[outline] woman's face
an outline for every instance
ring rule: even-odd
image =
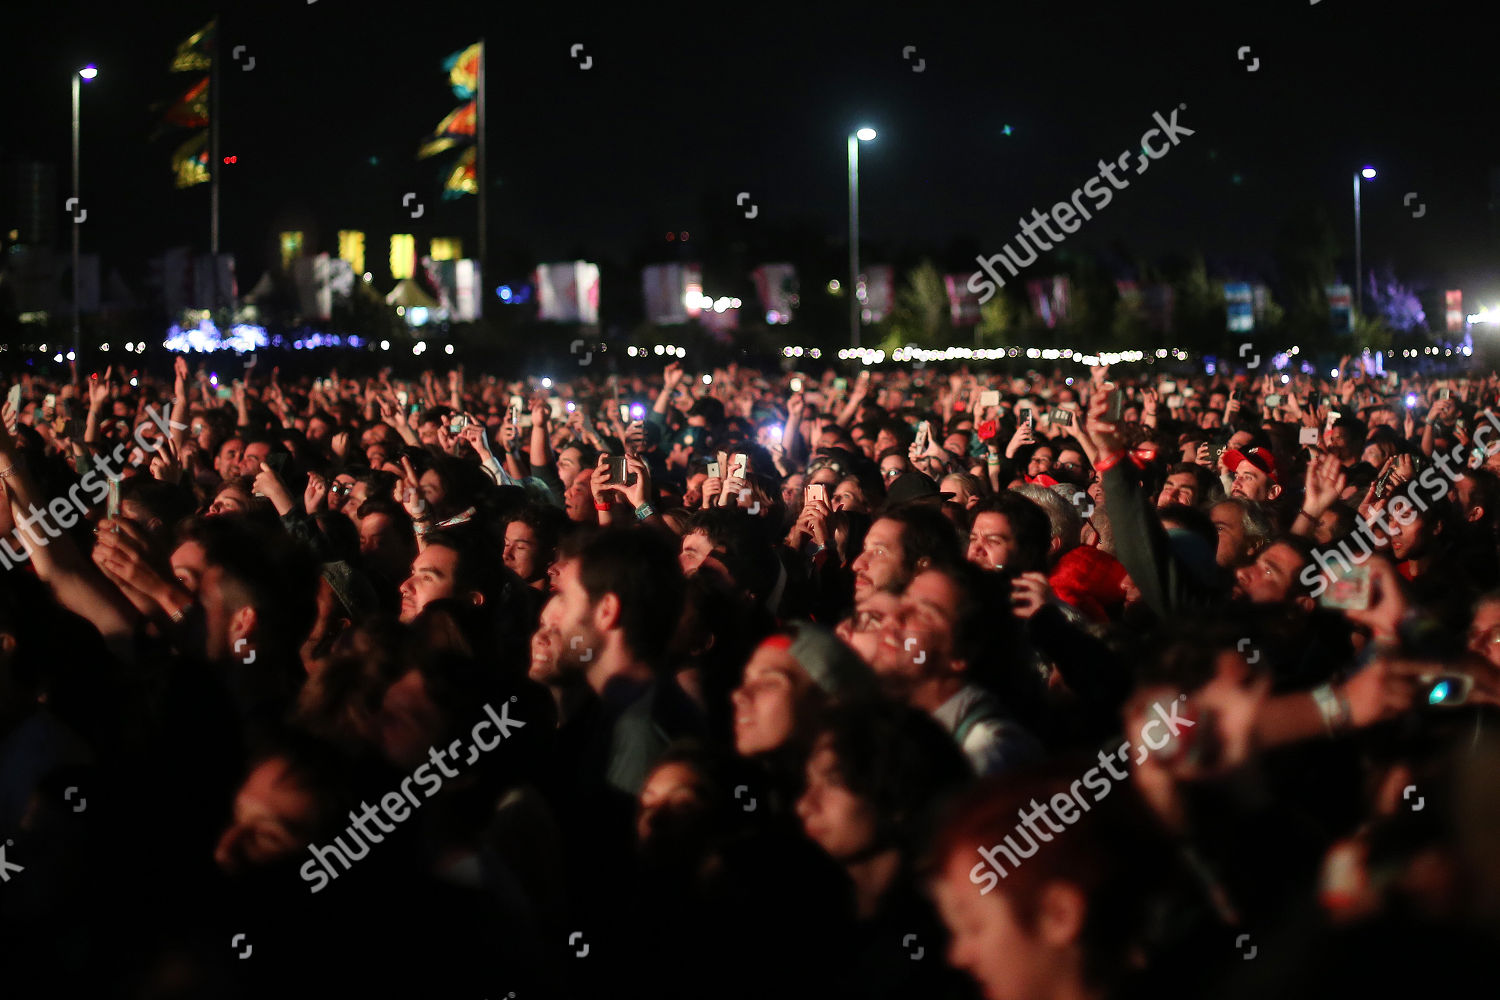
[[[837,486],[832,496],[832,509],[836,511],[845,511],[868,512],[868,505],[858,479],[851,477],[846,477]]]
[[[639,841],[644,842],[651,838],[663,820],[706,809],[701,782],[691,768],[681,763],[669,763],[659,767],[650,774],[640,793],[637,816],[637,834]]]
[[[1027,1000],[1044,995],[1054,964],[1053,951],[1024,928],[1004,891],[981,892],[981,886],[970,879],[970,873],[985,868],[976,851],[959,851],[952,856],[933,886],[939,913],[951,935],[947,958],[949,964],[971,975],[988,1000]]]
[[[221,490],[214,498],[207,511],[205,516],[222,516],[246,513],[251,498],[249,494],[238,487],[232,487]]]
[[[793,734],[796,718],[796,701],[808,682],[806,674],[786,650],[763,646],[752,657],[745,669],[741,685],[733,692],[735,748],[740,755],[746,756],[767,752],[785,744]]]
[[[797,812],[807,835],[837,862],[852,861],[864,855],[876,840],[876,813],[871,804],[848,789],[840,775],[837,756],[828,738],[820,739],[807,764],[805,790],[797,804]]]

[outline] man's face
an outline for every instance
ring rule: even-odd
[[[519,520],[508,523],[505,533],[503,555],[503,563],[529,585],[543,578],[546,572],[545,554],[539,551],[533,527],[524,522]]]
[[[1492,664],[1500,667],[1500,601],[1486,600],[1481,603],[1477,609],[1468,634],[1468,645],[1471,650],[1486,658]]]
[[[1264,549],[1250,565],[1241,567],[1235,572],[1234,595],[1255,604],[1271,604],[1286,601],[1293,590],[1304,564],[1295,550],[1288,546],[1280,544],[1272,544]]]
[[[1172,504],[1194,505],[1198,499],[1198,480],[1193,473],[1181,472],[1168,475],[1158,499],[1157,506],[1162,507]]]
[[[1216,552],[1216,561],[1219,566],[1226,568],[1235,566],[1244,557],[1246,546],[1246,537],[1242,513],[1236,504],[1217,504],[1210,510],[1210,517],[1215,526],[1218,542]]]
[[[876,454],[876,439],[860,429],[856,428],[850,432],[856,446],[872,461]]]
[[[1455,485],[1455,496],[1460,512],[1465,520],[1469,520],[1474,515],[1479,513],[1476,507],[1476,488],[1472,478],[1466,475],[1456,480]]]
[[[1257,502],[1265,502],[1280,494],[1279,486],[1272,482],[1268,474],[1255,467],[1249,460],[1241,462],[1235,471],[1231,491],[1231,496],[1237,496]]]
[[[683,506],[690,511],[701,507],[703,485],[708,478],[705,472],[700,472],[689,476],[686,481],[683,500]]]
[[[679,556],[679,561],[685,576],[692,576],[713,554],[713,546],[706,532],[696,530],[683,534]]]
[[[1314,537],[1316,542],[1321,545],[1332,544],[1338,524],[1338,514],[1336,510],[1330,509],[1320,516],[1314,529]]]
[[[888,449],[896,447],[898,443],[896,436],[887,428],[881,428],[878,432],[876,438],[876,445],[875,452],[878,454]]]
[[[243,514],[248,510],[251,496],[243,490],[236,487],[223,489],[217,493],[206,512],[206,516],[225,516]]]
[[[335,477],[327,495],[327,502],[330,510],[337,512],[342,511],[349,502],[355,483],[355,478],[347,473],[341,473]],[[337,491],[334,487],[338,487]]]
[[[853,649],[866,664],[872,664],[880,649],[882,634],[887,621],[893,619],[901,605],[898,595],[883,591],[874,591],[858,604],[850,617],[840,622],[835,629],[836,635]]]
[[[1219,429],[1222,425],[1222,416],[1220,412],[1216,410],[1205,410],[1199,416],[1199,428],[1207,430]]]
[[[1324,433],[1324,443],[1326,448],[1342,456],[1347,455],[1350,445],[1349,435],[1345,428],[1340,423],[1336,423]]]
[[[903,526],[897,522],[884,517],[875,521],[867,533],[863,550],[852,565],[855,575],[854,600],[859,603],[875,591],[899,592],[907,584],[904,548],[902,544]]]
[[[240,464],[241,475],[253,476],[259,473],[261,465],[267,460],[271,451],[271,446],[269,442],[254,442],[245,446],[243,455]]]
[[[214,857],[219,867],[228,873],[298,856],[311,842],[317,815],[317,799],[289,776],[286,759],[273,757],[255,767],[246,778],[235,799],[233,818],[219,840]]]
[[[976,517],[972,528],[967,556],[968,560],[986,570],[999,569],[1013,562],[1018,554],[1018,544],[1007,515],[996,512],[983,512]]]
[[[555,592],[542,612],[541,625],[554,631],[558,638],[558,666],[565,671],[584,671],[603,649],[603,636],[595,621],[595,609],[582,583],[577,560],[569,560],[563,564],[556,577]]]
[[[454,577],[458,561],[457,552],[445,546],[430,545],[416,556],[412,563],[411,574],[400,586],[401,604],[400,620],[404,623],[410,623],[432,601],[456,596],[457,592]]]
[[[658,767],[651,772],[642,788],[639,798],[636,826],[637,839],[644,843],[655,835],[660,827],[672,828],[684,825],[687,817],[708,811],[710,804],[703,782],[691,767],[680,763],[670,763]]]
[[[564,493],[566,511],[569,519],[576,522],[589,523],[597,521],[590,484],[594,469],[580,469]]]
[[[234,641],[245,637],[234,621],[240,609],[225,592],[226,577],[221,567],[209,565],[204,570],[198,594],[198,600],[204,612],[205,630],[204,656],[210,661],[219,661],[228,658]]]
[[[762,645],[746,665],[741,683],[732,694],[735,749],[742,757],[760,754],[785,745],[792,735],[795,726],[797,700],[811,685],[807,675],[786,650]]]
[[[383,513],[372,513],[359,520],[360,552],[370,564],[390,580],[397,578],[409,559],[410,553],[407,546],[403,545],[395,523],[391,517]]]
[[[195,541],[186,541],[177,547],[170,556],[171,570],[178,581],[192,594],[197,595],[206,569],[206,554],[201,544]]]
[[[954,612],[962,596],[945,575],[933,571],[916,574],[900,598],[895,614],[888,616],[881,634],[881,641],[871,665],[884,687],[894,698],[905,699],[918,684],[930,678],[938,677],[955,667],[952,661]]]
[[[418,424],[418,433],[419,441],[423,446],[439,444],[438,433],[440,425],[437,421],[424,421]]]
[[[240,475],[242,457],[244,452],[244,443],[237,438],[230,438],[221,445],[215,463],[215,470],[223,480]]]
[[[315,417],[308,422],[306,433],[307,440],[312,443],[320,443],[329,439],[332,434],[332,429],[328,422],[320,417]]]
[[[559,452],[556,463],[557,474],[565,489],[571,486],[579,472],[583,468],[581,451],[574,447],[568,447]]]
[[[837,757],[826,737],[821,739],[807,763],[805,789],[797,804],[797,812],[806,834],[837,862],[853,861],[873,845],[876,832],[876,814],[871,804],[855,795],[845,786],[839,774]]]

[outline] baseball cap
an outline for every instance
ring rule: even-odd
[[[894,479],[887,489],[886,507],[892,507],[908,502],[930,498],[951,499],[955,494],[940,492],[937,484],[931,478],[920,472],[911,471],[902,474]]]
[[[1260,446],[1244,450],[1230,449],[1224,453],[1225,464],[1231,473],[1237,471],[1241,463],[1248,462],[1255,468],[1266,474],[1273,483],[1279,483],[1279,476],[1273,454],[1267,449]]]
[[[771,637],[766,643],[785,649],[821,690],[830,695],[848,698],[874,695],[877,691],[876,677],[869,667],[828,628],[805,621],[789,623],[786,635]]]

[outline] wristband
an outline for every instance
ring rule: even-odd
[[[1305,517],[1315,522],[1318,521],[1316,517],[1308,512],[1304,509],[1300,509],[1299,512],[1298,517]]]
[[[611,505],[608,503],[599,503],[597,502],[594,504],[596,511],[605,512],[610,511]]]
[[[644,503],[634,510],[638,521],[643,521],[649,518],[656,513],[649,503]]]
[[[187,614],[194,607],[193,602],[190,601],[177,610],[170,613],[169,617],[172,623],[181,623]]]
[[[1119,462],[1124,455],[1124,452],[1116,452],[1103,458],[1095,464],[1095,472],[1100,473],[1107,471]]]
[[[1336,691],[1332,684],[1323,684],[1310,692],[1317,706],[1330,739],[1349,727],[1352,713],[1346,697],[1340,692]]]

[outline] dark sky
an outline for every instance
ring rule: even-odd
[[[881,137],[861,150],[862,217],[867,257],[925,250],[953,255],[956,241],[993,253],[1014,234],[1018,217],[1066,198],[1106,159],[1136,147],[1154,112],[1187,104],[1178,121],[1195,131],[1068,241],[1085,251],[1121,242],[1138,255],[1202,249],[1212,260],[1266,262],[1281,222],[1321,204],[1347,246],[1352,243],[1351,171],[1369,161],[1381,174],[1365,191],[1365,263],[1391,263],[1416,285],[1463,284],[1472,304],[1497,258],[1488,205],[1490,165],[1500,163],[1476,4],[1370,5],[1347,0],[1159,4],[639,5],[405,3],[272,0],[221,5],[223,154],[239,158],[224,174],[224,245],[241,257],[241,283],[253,281],[271,253],[273,231],[297,222],[327,251],[339,227],[369,230],[380,253],[390,231],[461,235],[472,249],[473,199],[438,204],[438,163],[413,160],[422,137],[455,105],[440,60],[483,34],[490,41],[491,236],[495,259],[635,258],[671,230],[699,230],[694,240],[749,240],[798,227],[840,243],[846,224],[845,136],[856,123],[871,122]],[[207,187],[176,192],[166,166],[174,140],[145,141],[155,122],[147,109],[192,81],[166,71],[176,44],[213,15],[215,4],[9,4],[0,157],[54,160],[66,188],[69,71],[92,60],[101,73],[84,93],[84,190],[91,244],[122,269],[172,243],[207,240]],[[423,219],[405,222],[401,194],[415,189],[426,206]],[[736,191],[751,191],[758,217],[744,221],[733,204]],[[256,64],[248,73],[227,57],[241,43]],[[568,54],[575,42],[594,60],[586,72]],[[1401,203],[1410,190],[1427,209],[1420,219]]]

